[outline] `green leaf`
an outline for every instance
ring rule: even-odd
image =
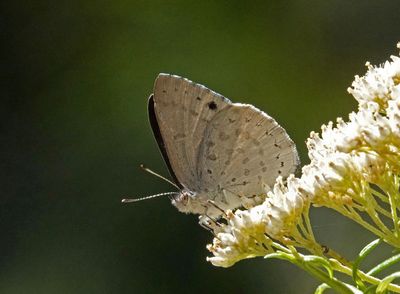
[[[322,284],[317,287],[315,292],[313,293],[316,294],[321,294],[326,290],[331,288],[325,283],[324,283]]]
[[[292,262],[293,258],[293,256],[289,254],[281,252],[274,252],[276,253],[271,253],[264,256],[265,259],[270,259],[275,258]]]
[[[400,254],[398,254],[389,258],[377,265],[368,272],[367,274],[372,276],[375,275],[389,267],[399,262],[400,260]]]
[[[400,272],[396,272],[392,274],[391,274],[383,279],[382,280],[379,284],[376,290],[376,293],[378,294],[385,293],[386,290],[387,292],[387,289],[390,283],[395,279],[400,277]]]
[[[301,268],[320,281],[327,284],[331,288],[338,293],[347,294],[362,293],[354,287],[343,282],[337,279],[333,275],[333,271],[331,265],[328,260],[318,256],[304,256],[300,254],[294,257],[290,258],[284,257],[288,260],[297,266]],[[280,254],[270,254],[266,256],[269,258],[275,257],[278,258],[283,258]],[[327,274],[321,267],[325,268],[328,272]],[[319,288],[319,291],[322,291],[322,288]]]
[[[320,285],[319,285],[314,293],[315,294],[320,294],[324,293],[324,291],[331,288],[330,286],[324,283]],[[367,292],[362,292],[355,287],[351,285],[344,283],[343,283],[351,293],[356,294],[367,294]],[[369,294],[376,293],[374,292],[370,292]],[[339,293],[341,293],[340,291]]]
[[[361,291],[352,285],[344,283],[348,288],[350,290],[355,294],[365,294],[365,292],[363,291]]]
[[[364,294],[375,294],[376,292],[377,285],[376,287],[376,285],[373,285],[369,286],[365,291],[364,289]]]
[[[331,265],[328,260],[319,256],[309,255],[310,256],[305,256],[303,259],[305,264],[319,267],[322,267],[326,269],[328,273],[330,278],[333,278],[333,269]]]
[[[366,288],[364,284],[358,276],[358,271],[360,263],[368,256],[370,252],[376,248],[382,241],[381,239],[377,239],[373,241],[372,241],[361,250],[357,258],[354,263],[352,271],[353,280],[359,288],[365,290]]]
[[[380,238],[373,241],[368,244],[360,251],[359,256],[358,258],[362,258],[363,259],[374,249],[381,243],[382,243],[382,238],[381,240]]]

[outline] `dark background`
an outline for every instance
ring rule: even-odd
[[[312,130],[319,131],[320,125],[356,109],[356,103],[346,91],[356,74],[364,75],[366,60],[376,64],[397,53],[396,44],[400,39],[400,3],[396,1],[250,1],[186,1],[11,1],[1,4],[2,57],[1,62],[2,105],[0,109],[1,125],[0,198],[0,293],[311,293],[318,283],[295,267],[282,261],[257,259],[242,261],[230,269],[215,268],[204,260],[208,254],[204,246],[213,238],[197,225],[196,217],[179,213],[166,199],[159,198],[131,205],[122,205],[119,200],[125,196],[142,196],[174,190],[168,184],[141,172],[138,167],[142,162],[164,175],[168,175],[147,121],[146,102],[158,72],[175,73],[204,84],[237,102],[251,103],[272,115],[286,128],[298,146],[303,164],[309,163],[304,142]],[[312,209],[312,219],[317,238],[351,259],[374,236],[340,216],[325,209]]]

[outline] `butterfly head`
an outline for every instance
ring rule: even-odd
[[[188,213],[203,214],[205,209],[203,205],[201,200],[196,193],[186,189],[182,189],[181,192],[171,199],[172,204],[181,212]]]
[[[229,208],[223,203],[219,201],[213,202],[215,204],[210,204],[210,198],[216,198],[215,195],[211,194],[208,192],[194,192],[187,189],[183,189],[175,197],[171,198],[172,204],[181,212],[189,214],[190,213],[195,214],[206,215],[210,217],[218,218],[225,209]],[[237,205],[235,204],[236,208],[239,204]]]

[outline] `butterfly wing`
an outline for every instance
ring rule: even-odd
[[[286,177],[291,173],[295,171],[299,163],[297,151],[294,144],[285,131],[274,119],[251,105],[233,103],[224,97],[203,86],[177,76],[165,74],[160,74],[156,79],[153,96],[149,99],[149,116],[152,127],[160,148],[171,174],[179,186],[197,192],[200,208],[196,209],[192,206],[187,211],[202,213],[203,206],[207,206],[207,198],[212,199],[225,208],[234,208],[246,204],[244,200],[265,193],[265,186],[272,186],[279,175]]]
[[[205,87],[178,76],[166,74],[160,74],[155,81],[154,93],[149,100],[149,117],[153,131],[170,172],[175,181],[181,188],[185,187],[193,191],[199,191],[201,188],[201,184],[198,180],[197,170],[198,158],[201,144],[207,125],[219,113],[232,104],[229,100]]]
[[[197,163],[200,186],[219,191],[223,190],[240,197],[252,197],[256,195],[265,194],[265,185],[271,187],[279,175],[286,177],[295,171],[299,164],[298,155],[294,144],[285,131],[274,119],[251,105],[235,103],[225,108],[214,117],[208,124],[202,141]]]

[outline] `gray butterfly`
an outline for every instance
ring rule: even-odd
[[[172,203],[181,212],[198,214],[202,216],[217,217],[223,214],[221,210],[232,209],[242,206],[248,207],[262,202],[266,193],[274,183],[278,176],[286,177],[295,171],[299,164],[298,154],[295,145],[286,132],[273,118],[251,105],[235,103],[204,86],[175,75],[159,74],[155,82],[154,93],[149,97],[148,108],[150,123],[162,154],[174,181],[181,191],[172,198]]]

